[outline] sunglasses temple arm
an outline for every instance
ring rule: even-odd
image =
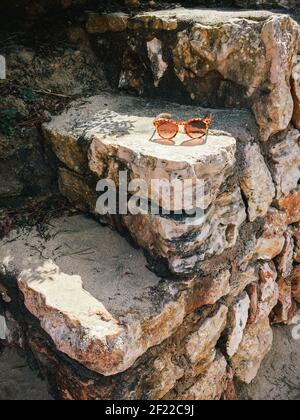
[[[152,142],[153,142],[153,140],[155,136],[157,130],[155,128],[153,132],[153,133],[149,141]]]

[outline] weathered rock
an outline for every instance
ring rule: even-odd
[[[259,290],[259,286],[257,282],[255,282],[248,285],[246,290],[250,300],[249,314],[248,323],[251,324],[255,322],[257,318],[258,308],[258,302],[259,298],[258,294]]]
[[[219,196],[203,217],[195,218],[187,217],[175,218],[171,216],[166,216],[147,214],[129,215],[121,215],[118,221],[118,229],[121,225],[131,234],[134,241],[144,248],[150,256],[166,258],[170,272],[181,274],[195,271],[198,264],[206,259],[216,255],[221,255],[225,250],[233,247],[236,243],[240,226],[246,220],[246,215],[243,202],[239,188],[223,193]],[[60,168],[59,172],[60,176],[59,183],[61,193],[80,210],[89,211],[95,214],[97,197],[92,187],[88,186],[88,181],[82,176],[76,174],[64,168]],[[115,226],[115,219],[108,217],[100,218],[103,223]]]
[[[259,272],[260,276],[259,289],[259,295],[256,320],[261,320],[269,316],[275,306],[278,302],[279,298],[279,289],[276,281],[278,276],[275,265],[271,262],[272,263],[265,263],[261,264]]]
[[[151,63],[152,71],[155,81],[154,83],[156,87],[158,87],[160,82],[168,68],[168,64],[164,61],[163,56],[163,52],[162,45],[161,41],[157,38],[155,38],[152,40],[147,42],[147,47],[149,59]]]
[[[267,213],[275,195],[275,190],[270,172],[261,154],[259,146],[256,144],[248,144],[245,148],[245,167],[241,179],[241,188],[248,201],[248,212],[250,221],[254,221],[258,217],[264,217]]]
[[[244,332],[243,339],[237,352],[231,360],[230,362],[236,376],[242,381],[249,384],[256,376],[264,358],[271,349],[273,340],[273,334],[271,326],[267,317],[247,326]]]
[[[148,349],[159,344],[175,332],[182,323],[189,307],[193,307],[192,299],[193,291],[173,283],[162,282],[146,268],[146,262],[141,253],[130,248],[126,241],[106,228],[102,228],[98,223],[80,216],[75,216],[68,219],[58,219],[50,224],[47,243],[34,229],[29,235],[24,234],[14,242],[2,242],[0,251],[2,272],[16,274],[19,286],[24,296],[26,308],[41,322],[42,328],[49,334],[58,349],[90,369],[105,375],[111,375],[126,370]],[[13,233],[11,238],[18,233]]]
[[[82,175],[89,170],[98,179],[109,177],[115,181],[119,181],[119,171],[126,169],[128,173],[128,180],[141,179],[147,183],[151,199],[167,210],[182,210],[182,201],[177,203],[174,194],[169,202],[161,192],[160,186],[153,185],[152,180],[160,180],[177,181],[183,185],[184,180],[202,181],[204,190],[202,203],[205,209],[213,202],[226,178],[232,170],[235,160],[236,140],[229,135],[221,134],[209,135],[207,144],[196,148],[174,147],[170,156],[170,147],[160,145],[151,141],[153,134],[152,120],[165,108],[177,115],[179,119],[183,119],[192,112],[192,108],[164,103],[152,103],[150,112],[145,117],[145,108],[151,105],[144,101],[129,97],[103,94],[105,95],[91,98],[83,105],[77,103],[68,111],[60,116],[53,119],[51,123],[45,125],[44,130],[58,158],[70,169]],[[195,208],[197,188],[194,184],[193,191],[186,203],[186,211]]]
[[[258,281],[259,277],[258,276],[258,272],[257,267],[253,264],[251,264],[247,266],[245,270],[241,270],[234,274],[231,279],[231,285],[230,283],[231,289],[230,296],[235,297],[239,296],[247,287],[249,285]]]
[[[287,218],[285,213],[279,211],[274,208],[271,208],[268,213],[266,217],[266,222],[263,234],[258,240],[254,253],[257,258],[263,260],[272,260],[281,253],[285,244],[285,233],[287,229]]]
[[[293,68],[291,81],[292,89],[292,94],[294,102],[293,123],[294,124],[296,128],[300,130],[300,56],[297,56],[297,59],[295,64]]]
[[[296,262],[300,262],[300,225],[298,224],[293,227],[292,228],[292,232],[295,243],[294,255],[294,259]]]
[[[114,60],[109,53],[117,38],[112,34],[100,39],[104,61],[106,56],[108,78],[120,87],[134,91],[140,94],[157,94],[189,100],[188,95],[195,103],[216,108],[220,106],[253,108],[261,133],[261,140],[266,141],[272,135],[286,129],[291,121],[294,108],[290,82],[294,58],[297,53],[299,30],[299,25],[288,16],[262,11],[232,11],[201,9],[179,9],[150,12],[139,14],[129,19],[127,36],[118,43],[118,55]],[[163,55],[169,70],[158,80],[148,59],[146,43],[155,38],[161,40]],[[173,89],[176,78],[180,81],[177,89]],[[133,31],[139,30],[139,34],[132,36]]]
[[[196,309],[208,305],[215,305],[220,299],[226,297],[231,292],[230,283],[231,274],[229,270],[224,270],[216,275],[210,276],[205,278],[201,278],[200,281],[196,278],[186,282],[187,285],[191,291],[190,295],[191,297],[188,305],[187,312],[190,313]]]
[[[282,323],[288,324],[290,320],[290,316],[292,308],[292,287],[290,278],[286,279],[282,277],[278,279],[279,295],[279,299],[277,305],[274,309],[272,319],[273,324]]]
[[[300,132],[295,129],[291,129],[285,134],[278,136],[278,142],[270,148],[270,153],[272,158],[271,167],[272,172],[276,187],[277,195],[277,199],[280,199],[290,194],[294,190],[296,189],[300,178]]]
[[[245,210],[241,194],[239,188],[234,188],[233,190],[220,194],[212,205],[205,214],[204,217],[196,218],[184,217],[180,219],[175,219],[171,217],[164,217],[152,215],[128,215],[123,218],[125,225],[137,243],[153,255],[163,256],[169,260],[170,269],[174,272],[192,271],[198,262],[215,255],[219,255],[227,249],[233,247],[236,243],[240,227],[246,218]]]
[[[153,385],[153,389],[150,390],[148,394],[148,398],[156,399],[160,399],[164,397],[176,384],[176,382],[184,376],[184,369],[177,365],[172,361],[172,354],[166,354],[154,360],[153,367],[153,371],[149,378],[149,382]]]
[[[185,346],[187,358],[192,365],[192,376],[198,376],[203,370],[203,366],[207,366],[214,361],[216,352],[215,349],[217,343],[226,326],[228,309],[226,306],[222,305],[216,314],[207,318],[199,328],[187,338]]]
[[[128,16],[122,13],[104,14],[100,15],[96,13],[88,13],[87,21],[86,26],[87,31],[92,34],[99,33],[104,33],[108,31],[115,32],[121,32],[127,29],[128,23]]]
[[[196,148],[170,147],[150,142],[152,131],[152,120],[145,116],[145,108],[150,105],[143,100],[109,94],[93,98],[84,104],[76,104],[66,113],[56,118],[44,127],[46,135],[60,161],[67,167],[60,170],[60,190],[73,204],[96,215],[96,183],[99,178],[114,181],[117,189],[123,190],[131,180],[140,178],[144,181],[155,204],[159,204],[168,210],[183,208],[182,204],[171,191],[171,201],[160,189],[150,188],[154,179],[171,181],[175,180],[185,187],[184,180],[198,180],[204,184],[203,198],[204,215],[199,217],[155,214],[121,214],[119,218],[109,221],[113,226],[116,222],[126,228],[136,242],[152,256],[166,259],[171,272],[180,274],[195,272],[199,263],[210,257],[222,254],[225,250],[235,246],[240,228],[246,218],[245,208],[240,190],[234,181],[230,185],[226,184],[235,166],[235,138],[231,137],[231,132],[245,143],[255,135],[254,121],[247,111],[214,111],[217,117],[216,128],[207,144]],[[150,101],[153,117],[163,109],[171,111],[183,120],[194,108],[160,102]],[[120,184],[119,171],[127,172],[127,179]],[[188,203],[188,209],[194,202],[195,189]],[[132,197],[125,194],[125,208],[129,198],[129,204]],[[222,140],[218,135],[222,128]],[[107,222],[106,216],[100,219]],[[131,194],[137,192],[131,189]],[[144,192],[139,193],[143,197]]]
[[[61,194],[65,197],[79,209],[83,211],[90,211],[94,212],[96,205],[97,197],[95,189],[89,186],[86,180],[83,176],[77,175],[67,169],[63,168],[59,168],[59,187]]]
[[[294,269],[291,275],[292,291],[292,296],[299,304],[300,302],[300,267],[298,264]]]
[[[279,206],[282,211],[286,213],[287,217],[287,221],[289,225],[290,224],[296,223],[300,221],[300,191],[298,188],[298,190],[294,192],[285,198],[279,201]]]
[[[222,354],[218,353],[214,361],[210,367],[200,376],[195,384],[188,389],[179,394],[179,393],[172,392],[164,397],[167,399],[184,400],[219,400],[221,397],[227,386],[229,374],[226,360]]]
[[[157,399],[161,398],[167,393],[180,390],[179,395],[194,384],[197,378],[191,378],[191,367],[186,362],[185,349],[184,345],[186,337],[202,325],[204,320],[217,312],[220,305],[213,308],[206,308],[188,316],[175,334],[166,340],[161,345],[150,348],[128,371],[107,377],[88,370],[73,360],[71,362],[56,349],[52,342],[42,329],[40,325],[28,312],[23,306],[23,300],[19,298],[10,306],[22,327],[24,349],[30,353],[31,360],[35,358],[43,376],[50,378],[50,386],[56,398],[71,400],[116,400],[132,400]],[[211,366],[210,362],[205,370]],[[6,279],[9,285],[11,280]]]
[[[284,277],[282,278],[287,278],[291,273],[293,268],[294,246],[294,241],[292,235],[288,230],[285,235],[285,244],[283,249],[281,253],[276,259],[277,270],[280,276]]]
[[[247,293],[245,291],[236,301],[230,309],[229,314],[228,323],[229,325],[227,333],[227,342],[226,346],[228,357],[233,357],[236,353],[242,340],[243,336],[244,330],[247,324],[249,313],[250,304],[250,300]]]

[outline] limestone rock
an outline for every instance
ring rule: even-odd
[[[299,30],[299,26],[290,18],[274,16],[267,21],[262,28],[261,37],[264,45],[266,62],[270,64],[268,89],[271,93],[258,99],[253,108],[258,123],[261,129],[261,138],[264,142],[272,135],[287,128],[292,118],[294,106],[291,92],[290,79],[294,55],[298,44]],[[287,33],[291,35],[286,39]],[[281,43],[279,39],[285,40]]]
[[[300,263],[300,225],[298,224],[293,227],[292,228],[292,232],[295,243],[294,256],[294,260],[299,263]]]
[[[294,124],[296,128],[300,130],[300,56],[297,56],[297,61],[293,68],[291,81],[292,87],[292,92],[294,103],[293,124]]]
[[[236,243],[240,227],[246,218],[245,210],[241,194],[239,188],[234,188],[233,190],[220,194],[205,214],[204,217],[196,218],[183,217],[181,218],[164,217],[152,215],[128,215],[123,218],[125,225],[137,243],[152,254],[162,256],[169,259],[170,269],[175,272],[191,271],[197,263],[215,255],[219,255],[227,249],[233,247]]]
[[[258,309],[258,305],[259,295],[258,297],[259,289],[259,284],[256,282],[249,285],[248,285],[246,290],[250,300],[249,315],[248,322],[249,324],[253,324],[257,319]],[[276,302],[277,304],[277,299]]]
[[[195,271],[197,264],[212,256],[219,255],[227,249],[232,248],[236,243],[240,227],[246,219],[246,215],[243,202],[239,188],[232,190],[220,195],[206,213],[204,217],[197,218],[185,217],[178,218],[170,216],[143,214],[133,215],[129,214],[120,216],[119,223],[131,234],[134,241],[146,250],[149,255],[167,259],[170,271],[181,274]],[[60,176],[59,183],[61,193],[73,204],[81,210],[87,210],[96,215],[96,207],[97,197],[85,178],[62,167],[59,171]],[[103,223],[115,226],[115,219],[108,217],[100,217]]]
[[[17,232],[11,232],[11,239],[18,237],[17,241],[2,241],[0,250],[1,272],[5,275],[12,273],[17,277],[19,287],[23,294],[26,307],[40,322],[43,329],[48,333],[59,350],[88,368],[105,376],[112,375],[127,369],[150,348],[159,344],[172,335],[182,323],[187,314],[188,307],[194,307],[188,290],[173,282],[163,282],[148,270],[146,261],[140,251],[132,250],[127,242],[109,229],[101,227],[98,223],[80,216],[75,216],[70,218],[53,220],[47,234],[47,241],[39,235],[35,229],[30,233],[19,236]]]
[[[108,77],[114,82],[121,75],[127,74],[129,81],[122,85],[129,86],[140,94],[153,93],[157,88],[154,83],[149,85],[152,73],[151,64],[146,62],[145,44],[155,35],[159,37],[169,68],[168,76],[162,78],[160,85],[164,87],[169,97],[190,97],[195,103],[214,108],[221,106],[241,108],[245,107],[252,108],[259,126],[262,141],[266,141],[274,134],[286,129],[291,121],[294,108],[290,82],[294,60],[298,48],[299,25],[288,16],[264,11],[256,11],[193,9],[178,8],[174,10],[153,11],[136,15],[129,19],[128,28],[132,30],[140,30],[138,35],[134,40],[129,36],[121,46],[113,67],[110,54],[107,66]],[[107,51],[111,50],[114,37],[109,40],[106,36]],[[178,89],[174,89],[174,81],[178,78]],[[131,56],[131,60],[123,60],[127,56]],[[113,68],[112,75],[108,72]],[[179,96],[179,89],[183,93]]]
[[[215,27],[201,24],[195,25],[192,29],[179,34],[178,41],[174,54],[175,70],[182,83],[193,89],[192,85],[197,86],[195,79],[207,76],[211,73],[218,72],[225,80],[232,81],[239,85],[244,93],[244,97],[239,97],[240,101],[245,101],[249,98],[258,96],[252,107],[261,130],[261,140],[266,141],[271,135],[287,128],[291,120],[293,111],[293,102],[289,83],[292,61],[296,45],[298,27],[292,20],[283,16],[273,16],[262,23],[244,19],[236,19]],[[264,96],[258,93],[263,85],[268,88],[268,94]],[[242,68],[240,63],[247,63],[247,68]],[[237,105],[235,97],[230,105]],[[284,38],[287,33],[291,34],[288,38]],[[193,93],[195,97],[201,93]],[[279,39],[284,41],[278,43]],[[198,83],[200,89],[202,84]]]
[[[128,17],[126,14],[120,13],[104,14],[100,15],[96,13],[88,13],[86,25],[87,32],[92,34],[99,33],[106,33],[107,31],[116,32],[121,32],[126,30],[128,25]]]
[[[276,258],[277,268],[278,273],[284,278],[287,278],[291,273],[293,269],[294,246],[294,241],[292,235],[288,230],[285,235],[285,244],[283,249],[280,255]]]
[[[292,193],[288,196],[279,201],[279,206],[282,211],[286,213],[288,222],[288,224],[291,224],[296,223],[300,221],[300,191],[298,188],[298,190]]]
[[[257,268],[254,264],[250,264],[244,269],[246,270],[240,270],[238,271],[232,276],[230,285],[231,289],[230,296],[233,297],[238,297],[247,287],[249,285],[258,281],[258,275]]]
[[[278,302],[279,296],[279,289],[276,281],[278,276],[274,263],[270,262],[261,264],[259,272],[260,276],[259,289],[259,297],[257,311],[257,315],[256,319],[261,320],[268,317]]]
[[[96,207],[96,203],[97,199],[96,191],[91,188],[84,177],[79,175],[74,176],[74,173],[64,168],[59,168],[59,187],[61,194],[69,200],[73,204],[79,209],[83,211],[90,211],[94,213]]]
[[[156,87],[158,87],[160,82],[168,68],[168,64],[164,61],[163,56],[163,52],[162,45],[161,41],[157,38],[155,38],[150,41],[147,42],[147,47],[149,59],[151,61],[151,65],[154,78],[155,82],[154,83]]]
[[[228,357],[233,357],[236,353],[242,340],[243,336],[244,330],[247,324],[249,313],[250,304],[250,300],[247,293],[245,291],[236,301],[230,309],[228,323],[229,321],[229,326],[227,334],[227,342],[226,346]]]
[[[198,329],[188,337],[185,346],[186,350],[186,354],[190,362],[194,366],[193,373],[196,376],[200,374],[199,370],[203,364],[207,364],[207,360],[213,362],[215,355],[215,348],[220,337],[226,326],[228,309],[225,305],[221,305],[217,313],[212,316],[208,317]]]
[[[290,316],[292,308],[292,287],[290,278],[286,279],[281,276],[278,281],[279,293],[279,299],[277,305],[274,309],[272,319],[273,324],[282,323],[288,324],[290,320]]]
[[[272,329],[270,326],[269,319],[266,317],[253,324],[247,326],[244,332],[243,339],[236,354],[235,354],[231,360],[231,365],[236,376],[242,381],[249,384],[256,376],[263,360],[267,354],[271,349],[273,341],[273,334]]]
[[[221,134],[210,135],[206,144],[198,148],[173,147],[171,156],[169,147],[157,144],[151,140],[153,136],[153,129],[152,120],[165,109],[177,115],[180,120],[193,113],[193,108],[154,102],[148,110],[149,104],[145,101],[129,97],[104,94],[90,99],[85,104],[77,103],[61,116],[55,118],[48,124],[44,126],[44,130],[58,158],[70,169],[80,174],[88,172],[98,179],[109,178],[118,182],[119,171],[126,169],[128,173],[128,182],[138,179],[144,180],[148,187],[150,196],[154,202],[167,210],[182,210],[183,205],[173,195],[170,200],[161,193],[161,185],[153,185],[152,180],[161,180],[176,181],[181,185],[185,185],[184,180],[191,180],[195,183],[192,188],[193,192],[186,201],[185,210],[195,209],[197,191],[203,187],[200,198],[202,207],[206,209],[215,199],[223,183],[232,170],[235,162],[236,141],[232,136]],[[178,136],[179,142],[186,138]],[[201,185],[196,184],[197,179]]]
[[[294,269],[291,275],[292,289],[292,295],[295,300],[299,303],[300,303],[300,267],[298,264]]]
[[[148,397],[150,399],[155,399],[155,400],[163,398],[176,384],[176,382],[184,376],[184,369],[181,368],[173,363],[171,355],[166,355],[156,358],[153,364],[153,371],[151,375],[150,381],[153,385],[153,389],[149,392]]]
[[[211,276],[204,278],[198,279],[196,278],[187,282],[188,287],[191,289],[191,303],[189,303],[188,313],[192,312],[197,308],[208,305],[214,305],[222,298],[226,297],[230,292],[230,282],[231,274],[229,270],[224,270],[216,275]]]
[[[273,199],[275,196],[275,190],[270,172],[261,154],[259,146],[256,144],[250,144],[245,147],[245,164],[246,166],[241,179],[241,188],[248,201],[248,212],[250,221],[254,221],[258,217],[264,217],[272,203]]]
[[[266,224],[262,236],[258,239],[256,247],[254,253],[257,258],[263,260],[272,260],[281,253],[285,244],[285,233],[287,229],[287,218],[285,213],[281,212],[274,208],[271,208],[268,213],[266,217]]]
[[[196,383],[176,399],[183,400],[198,400],[202,401],[211,400],[219,400],[221,397],[227,386],[228,378],[227,364],[226,360],[222,354],[218,353],[214,361],[210,367],[201,375]]]
[[[296,189],[300,178],[300,132],[295,129],[290,129],[287,134],[278,136],[278,142],[270,148],[270,152],[272,159],[271,168],[277,191],[277,200],[289,195],[292,191]]]
[[[130,30],[139,30],[162,31],[175,31],[178,27],[178,20],[176,19],[176,15],[170,15],[158,12],[158,13],[147,12],[136,15],[130,19],[128,26]]]

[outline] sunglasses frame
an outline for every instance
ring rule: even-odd
[[[167,141],[171,141],[179,134],[180,126],[184,126],[185,134],[190,137],[193,141],[199,140],[208,134],[209,127],[212,122],[212,114],[208,113],[204,118],[192,118],[186,121],[178,121],[172,118],[172,115],[166,114],[161,114],[154,120],[153,125],[154,125],[158,135],[163,139]],[[190,135],[188,128],[189,124],[194,122],[200,122],[206,125],[205,131],[198,137],[194,137]],[[165,123],[169,123],[173,124],[176,129],[176,133],[171,137],[166,138],[162,136],[159,132],[159,127]],[[189,140],[183,143],[183,144],[191,142]]]

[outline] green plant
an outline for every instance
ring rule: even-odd
[[[15,133],[14,120],[17,117],[18,111],[14,109],[3,109],[1,110],[0,111],[0,132],[5,135],[9,137],[10,137]]]
[[[27,88],[23,88],[20,93],[20,97],[24,100],[22,101],[29,103],[34,101],[35,99],[35,95],[33,91],[30,87],[25,87]]]

